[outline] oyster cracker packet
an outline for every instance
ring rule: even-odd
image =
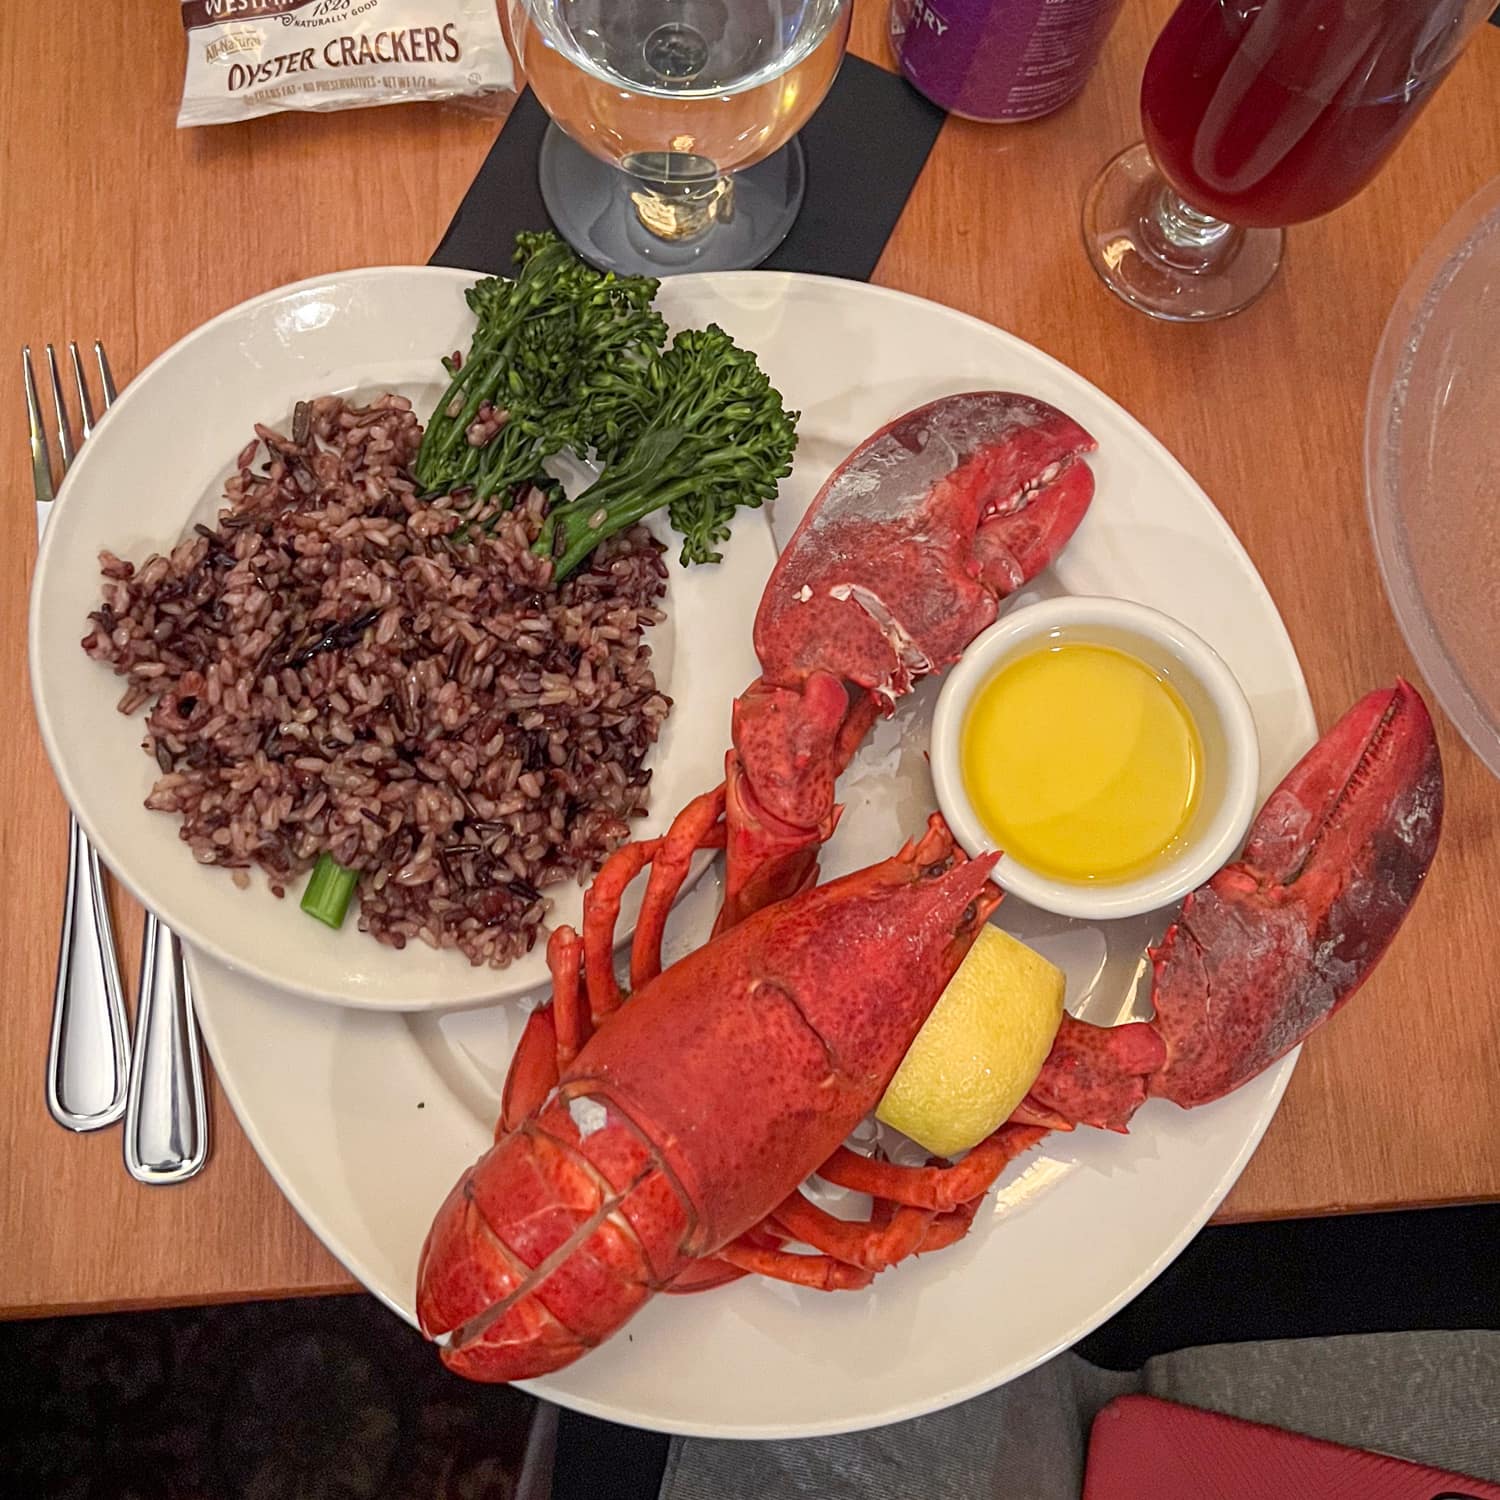
[[[335,110],[410,101],[449,99],[514,91],[514,71],[499,21],[496,0],[180,0],[187,39],[187,60],[178,127],[232,122],[284,110]]]

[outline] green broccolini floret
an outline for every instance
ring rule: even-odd
[[[644,382],[666,336],[665,321],[650,307],[660,283],[645,277],[621,277],[586,266],[552,233],[523,233],[516,238],[516,277],[483,279],[465,294],[478,323],[470,349],[458,368],[445,360],[451,379],[428,426],[414,466],[416,479],[428,494],[472,490],[471,511],[480,511],[497,494],[508,505],[511,491],[540,473],[544,459],[569,449],[581,454],[601,442],[614,442],[619,420],[613,413],[630,405],[629,393]],[[489,406],[501,425],[483,442],[471,441],[470,430]]]
[[[463,361],[443,361],[451,379],[428,425],[413,469],[424,493],[464,495],[465,528],[485,525],[527,485],[543,482],[555,498],[536,550],[555,559],[554,581],[568,577],[599,542],[664,506],[683,539],[682,562],[718,561],[734,510],[774,497],[778,480],[790,472],[797,414],[789,412],[752,355],[717,327],[679,333],[669,349],[665,321],[651,307],[660,283],[649,277],[621,277],[586,266],[554,233],[517,235],[514,278],[484,278],[465,294],[478,326]],[[566,452],[604,464],[602,477],[570,503],[544,475],[544,461]]]
[[[646,365],[643,394],[633,386],[621,390],[610,410],[614,427],[596,445],[608,462],[602,476],[574,500],[551,510],[534,550],[555,557],[555,581],[568,577],[598,543],[664,506],[683,539],[682,563],[719,561],[716,545],[728,539],[731,515],[738,506],[756,507],[775,495],[778,481],[790,472],[798,413],[788,412],[751,352],[741,349],[720,327],[679,332],[670,348]]]

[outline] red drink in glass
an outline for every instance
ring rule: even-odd
[[[1152,316],[1173,321],[1204,321],[1228,316],[1251,304],[1273,280],[1281,260],[1284,226],[1323,215],[1353,197],[1374,177],[1439,85],[1496,0],[1181,0],[1148,58],[1140,98],[1146,140],[1117,155],[1090,188],[1083,211],[1084,244],[1101,279],[1118,297]]]
[[[1160,171],[1192,207],[1238,226],[1284,226],[1321,216],[1349,200],[1372,179],[1458,57],[1455,34],[1465,23],[1464,6],[1416,0],[1183,0],[1155,44],[1143,77],[1141,107],[1147,145]]]

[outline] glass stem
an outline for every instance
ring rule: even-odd
[[[1141,231],[1143,241],[1163,262],[1179,270],[1205,270],[1219,263],[1236,245],[1242,232],[1230,223],[1199,211],[1189,204],[1169,185],[1163,184],[1150,210],[1142,216]]]
[[[703,236],[717,223],[732,221],[734,194],[732,178],[726,176],[688,181],[671,181],[631,176],[627,192],[636,215],[643,227],[655,237],[673,243],[689,242]]]

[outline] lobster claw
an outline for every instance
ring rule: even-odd
[[[1419,694],[1400,679],[1394,687],[1370,693],[1343,716],[1276,789],[1252,827],[1243,855],[1188,898],[1177,922],[1153,951],[1155,1026],[1166,1046],[1166,1064],[1149,1080],[1149,1092],[1188,1108],[1223,1096],[1269,1067],[1345,1004],[1382,955],[1413,903],[1436,850],[1443,811],[1443,772],[1431,719]]]
[[[1242,857],[1187,897],[1179,917],[1152,952],[1153,1020],[1101,1028],[1065,1015],[1052,1051],[1012,1122],[1068,1130],[1079,1124],[1122,1132],[1147,1097],[1164,1097],[1187,1109],[1222,1097],[1268,1068],[1344,1004],[1375,965],[1409,911],[1437,848],[1443,805],[1442,767],[1430,717],[1417,691],[1399,679],[1392,689],[1372,692],[1352,708],[1299,762],[1272,794],[1253,823]]]
[[[1094,439],[1070,417],[1038,399],[1007,392],[979,391],[945,397],[903,415],[869,437],[832,472],[782,553],[757,611],[754,640],[764,674],[736,701],[727,778],[729,842],[721,931],[764,904],[793,895],[815,879],[817,853],[836,821],[834,782],[877,718],[921,676],[946,669],[997,615],[999,602],[1049,565],[1082,520],[1093,494],[1093,473],[1080,457],[1095,447]]]
[[[946,397],[903,415],[858,446],[829,477],[780,557],[756,615],[754,641],[768,682],[798,689],[818,671],[894,700],[919,676],[950,666],[996,615],[999,598],[1011,593],[1048,565],[1082,520],[1094,490],[1091,470],[1078,459],[1096,446],[1092,437],[1067,415],[1033,397],[983,390]]]

